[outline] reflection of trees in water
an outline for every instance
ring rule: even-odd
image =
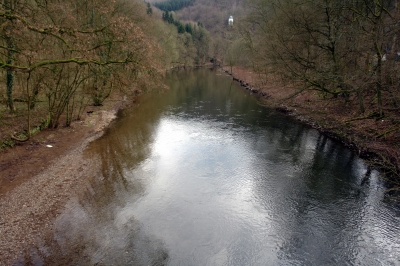
[[[142,224],[132,218],[122,224],[114,223],[109,221],[94,219],[91,215],[90,211],[85,213],[84,207],[80,205],[63,213],[58,220],[54,239],[49,239],[26,251],[24,261],[21,265],[132,265],[164,265],[168,258],[168,253],[163,246],[163,242],[144,232]]]
[[[357,158],[351,151],[322,135],[317,135],[303,126],[290,123],[281,123],[271,120],[272,126],[267,127],[263,136],[259,136],[253,147],[261,156],[272,164],[265,163],[267,170],[273,176],[265,176],[256,178],[253,188],[260,202],[274,219],[272,227],[283,241],[280,245],[278,255],[282,261],[304,264],[328,264],[336,260],[344,263],[357,261],[356,252],[358,242],[354,238],[360,229],[368,196],[368,186],[364,188],[360,185],[362,178],[356,162]],[[361,188],[367,193],[359,193]],[[368,172],[364,178],[369,179]]]
[[[220,72],[210,69],[199,69],[188,71],[173,71],[168,74],[168,84],[173,92],[167,94],[164,100],[169,101],[174,108],[173,112],[177,114],[184,112],[185,116],[197,119],[206,118],[210,118],[214,121],[229,122],[227,119],[235,119],[235,123],[250,125],[257,122],[262,114],[254,112],[253,111],[257,109],[261,109],[253,98],[247,99],[247,94],[244,94],[240,86],[236,83],[232,83],[232,78],[224,76],[225,74],[219,75]],[[229,105],[227,105],[227,99],[229,99]],[[234,117],[236,113],[239,117]]]
[[[127,201],[131,201],[143,192],[146,184],[135,176],[135,167],[149,157],[156,125],[160,115],[156,107],[150,102],[146,102],[138,108],[134,107],[121,112],[121,117],[106,133],[102,138],[92,143],[85,153],[90,157],[98,157],[101,168],[101,176],[94,179],[89,190],[79,199],[79,203],[89,216],[88,224],[84,224],[83,228],[90,228],[94,225],[95,230],[89,234],[82,232],[86,237],[77,241],[85,243],[86,251],[95,259],[99,259],[100,264],[107,265],[120,261],[123,265],[133,262],[137,265],[160,265],[168,256],[164,250],[160,241],[144,234],[141,230],[141,225],[132,219],[116,226],[115,218],[116,210],[125,205]],[[100,237],[111,238],[106,240],[100,239],[93,241],[91,237],[100,231]],[[101,246],[92,250],[87,246]]]
[[[173,82],[171,90],[165,94],[151,95],[151,102],[141,98],[139,108],[133,107],[121,112],[120,118],[101,138],[90,144],[84,155],[95,161],[100,167],[98,175],[89,181],[85,192],[63,212],[57,222],[57,229],[55,233],[56,241],[49,239],[44,245],[51,256],[42,256],[46,262],[51,263],[56,261],[62,264],[73,265],[90,265],[94,264],[105,265],[117,264],[124,265],[132,264],[137,265],[163,265],[168,257],[168,253],[163,247],[163,243],[150,235],[146,235],[142,230],[142,225],[133,219],[119,223],[116,213],[121,206],[125,206],[127,201],[131,201],[143,192],[146,184],[134,177],[135,167],[149,157],[156,128],[160,117],[166,109],[165,106],[179,107],[185,102],[190,105],[190,99],[202,98],[204,92],[197,86],[205,86],[203,82],[213,82],[205,80],[206,73],[200,72],[204,81],[199,82],[195,75],[189,75],[187,79],[187,72],[182,73],[186,78],[182,78],[178,71],[176,78],[170,78]],[[41,247],[34,247],[32,253],[38,252]]]
[[[34,259],[36,253],[40,255],[36,256],[37,261],[43,260],[47,264],[78,265],[110,265],[114,264],[123,265],[163,265],[168,256],[161,241],[150,235],[146,235],[142,230],[142,225],[132,218],[128,221],[120,222],[116,216],[118,210],[128,202],[134,201],[144,190],[146,184],[135,177],[135,167],[146,159],[150,155],[154,132],[160,114],[152,103],[145,103],[139,108],[133,107],[121,112],[121,117],[101,138],[91,143],[85,153],[85,157],[90,159],[99,170],[97,175],[89,180],[85,189],[75,201],[71,201],[64,212],[57,218],[56,231],[43,243],[43,247],[33,247],[26,255],[26,261]],[[46,253],[40,254],[42,249],[46,249]]]

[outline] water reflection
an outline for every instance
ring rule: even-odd
[[[85,193],[70,203],[58,221],[55,236],[61,259],[76,252],[81,259],[71,264],[169,265],[396,265],[400,259],[399,221],[400,214],[393,206],[383,203],[385,189],[379,180],[378,173],[367,168],[365,164],[347,149],[315,131],[260,106],[230,79],[209,70],[171,72],[167,80],[172,89],[162,94],[142,98],[139,108],[134,107],[122,113],[121,117],[103,138],[91,144],[85,153],[97,163],[99,171],[89,184]]]
[[[69,250],[68,256],[78,260],[71,264],[129,265],[163,265],[169,256],[163,245],[163,241],[152,235],[143,232],[142,223],[133,217],[124,220],[118,219],[118,213],[123,207],[126,201],[136,199],[144,193],[147,180],[138,176],[136,169],[144,160],[150,156],[151,146],[154,140],[154,133],[160,114],[154,111],[155,106],[147,105],[139,108],[135,106],[120,113],[120,119],[106,133],[103,137],[91,144],[85,152],[86,157],[95,159],[99,168],[99,173],[92,180],[82,195],[74,201],[70,202],[66,211],[57,219],[57,230],[55,234],[56,243],[63,249],[61,257],[65,257],[65,250]],[[77,257],[70,250],[82,254]],[[127,119],[133,122],[127,124]]]

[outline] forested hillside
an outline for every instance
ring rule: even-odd
[[[371,2],[367,1],[314,1],[301,3],[289,2],[250,0],[250,8],[251,12],[247,17],[241,32],[242,36],[253,56],[253,60],[259,68],[282,74],[288,79],[301,82],[304,88],[315,90],[328,96],[335,96],[342,95],[348,98],[353,95],[357,95],[360,112],[365,113],[365,94],[374,93],[376,97],[378,115],[383,117],[385,109],[398,108],[399,104],[399,47],[399,13],[397,1],[388,0]],[[383,95],[390,96],[388,102],[384,102]]]
[[[175,66],[190,66],[203,63],[208,60],[208,32],[199,24],[190,22],[180,25],[174,17],[172,23],[162,19],[162,12],[156,8],[141,1],[126,1],[122,0],[110,1],[98,0],[89,2],[80,0],[62,1],[23,1],[5,0],[0,11],[0,18],[2,25],[0,31],[1,49],[0,64],[0,105],[1,147],[12,145],[16,139],[25,140],[33,133],[46,128],[56,128],[60,126],[68,126],[74,120],[79,119],[88,105],[101,105],[108,98],[118,94],[129,98],[134,96],[137,92],[162,87],[160,82],[165,70]],[[12,136],[13,140],[9,136],[16,133],[20,136]],[[183,32],[176,25],[184,27]]]
[[[209,32],[211,37],[209,43],[209,55],[213,60],[213,62],[224,62],[228,64],[239,63],[245,63],[247,59],[244,53],[237,53],[232,48],[238,49],[238,42],[241,40],[239,34],[235,28],[241,17],[242,17],[246,14],[245,5],[245,0],[235,0],[231,1],[225,0],[195,0],[191,5],[177,10],[174,13],[179,20],[186,21],[193,21],[202,24],[205,29]],[[229,26],[228,23],[229,16],[233,16],[235,26]],[[172,2],[175,0],[170,0],[167,2]],[[163,3],[167,3],[165,2],[159,2],[158,4]],[[235,57],[232,53],[236,53]]]
[[[220,34],[227,30],[228,23],[228,18],[232,15],[235,19],[243,14],[244,14],[244,0],[231,0],[233,1],[225,0],[196,0],[192,5],[179,11],[179,17],[184,20],[200,21],[204,24],[205,28],[211,32]]]
[[[136,89],[151,86],[150,82],[158,75],[162,67],[159,57],[162,53],[157,42],[158,40],[147,33],[154,31],[154,25],[145,11],[145,6],[139,3],[120,1],[55,1],[37,1],[33,2],[6,0],[1,7],[0,16],[2,26],[0,34],[1,42],[0,68],[2,73],[0,80],[2,91],[1,97],[0,122],[5,127],[8,123],[6,117],[10,119],[14,116],[26,116],[27,120],[25,127],[28,136],[31,131],[27,129],[32,127],[31,117],[36,127],[41,120],[41,126],[55,128],[62,123],[68,126],[73,119],[79,118],[84,106],[88,104],[99,105],[116,89],[130,94]],[[60,121],[60,116],[66,116],[65,121]]]

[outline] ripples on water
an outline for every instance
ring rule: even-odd
[[[363,162],[348,150],[315,131],[262,107],[226,77],[207,70],[193,72],[172,73],[168,80],[172,89],[159,97],[143,98],[140,107],[127,110],[106,136],[92,144],[87,151],[88,157],[101,162],[99,174],[90,184],[84,196],[69,203],[68,207],[58,220],[54,246],[61,248],[60,257],[71,256],[74,262],[83,264],[120,265],[374,265],[400,265],[399,210],[383,202],[385,190],[377,171],[369,171]]]

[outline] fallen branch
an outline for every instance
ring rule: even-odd
[[[377,136],[376,137],[376,138],[380,138],[394,131],[399,130],[400,130],[400,126],[395,127],[397,126],[394,127],[385,131]]]
[[[362,120],[366,119],[370,119],[380,117],[380,114],[376,111],[373,112],[363,117],[360,117],[352,119],[346,121],[346,123],[348,123],[352,121]]]

